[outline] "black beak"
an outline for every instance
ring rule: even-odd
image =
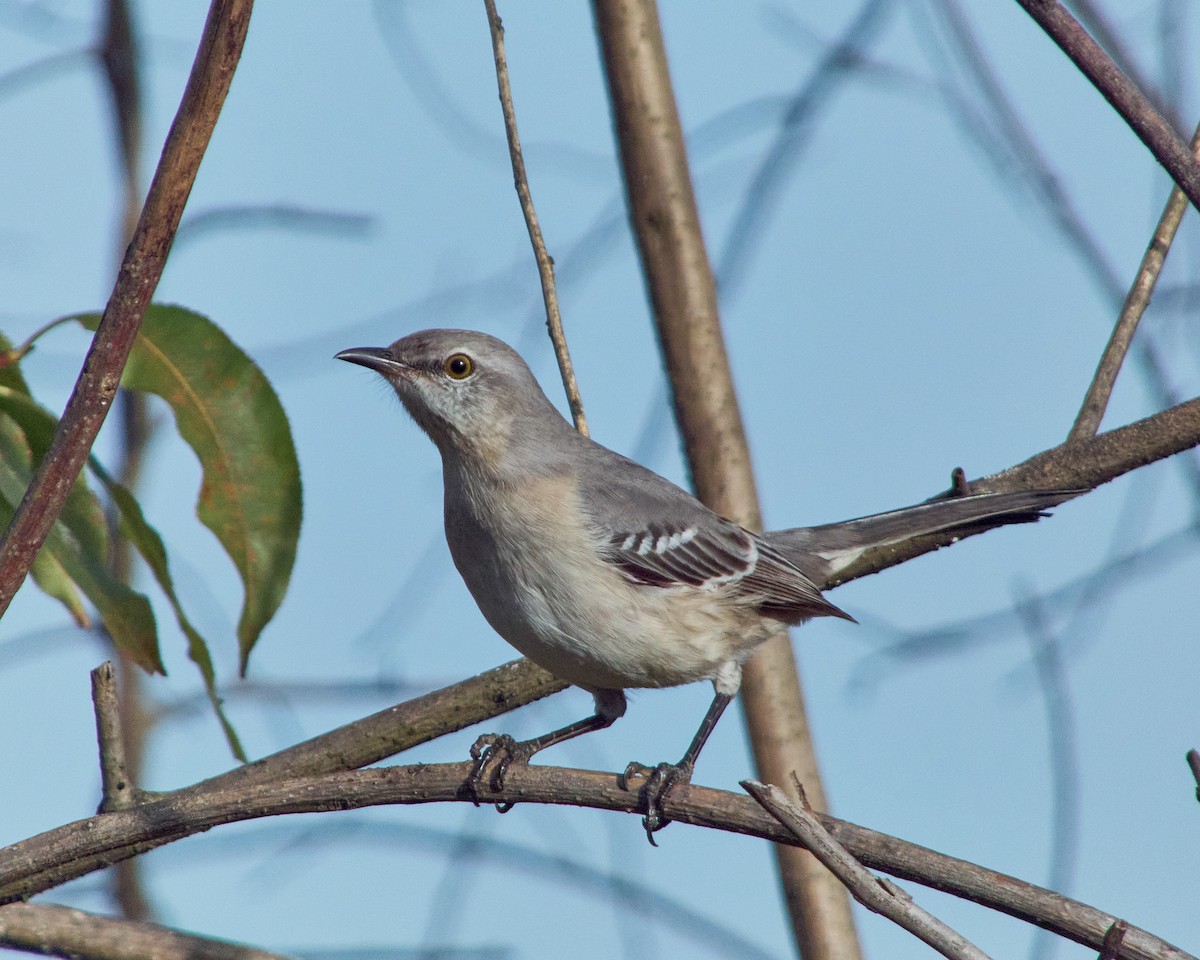
[[[386,348],[361,347],[344,350],[335,355],[335,359],[339,359],[361,365],[380,373],[385,374],[403,367]]]

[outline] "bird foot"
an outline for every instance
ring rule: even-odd
[[[498,792],[503,789],[505,774],[514,763],[525,764],[536,751],[536,745],[531,741],[517,741],[509,734],[486,734],[479,737],[470,749],[470,756],[475,762],[467,781],[468,786],[476,798],[475,805],[479,805],[480,792]],[[502,801],[494,803],[498,812],[507,813],[516,804]]]
[[[640,796],[644,813],[642,823],[651,846],[658,846],[653,835],[671,822],[662,813],[662,802],[672,788],[678,784],[690,782],[692,775],[691,765],[662,763],[652,767],[632,761],[620,777],[620,786],[627,791],[632,791],[631,780],[642,779],[646,782],[640,787]]]

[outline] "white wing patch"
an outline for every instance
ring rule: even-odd
[[[665,525],[652,524],[636,532],[621,532],[609,537],[608,559],[616,564],[630,581],[660,586],[687,585],[711,589],[739,580],[752,570],[757,562],[758,546],[750,534],[733,524],[702,530],[695,526],[672,528]]]
[[[762,612],[788,622],[797,622],[815,615],[847,616],[823,598],[815,585],[779,551],[736,524],[725,522],[702,526],[671,527],[653,522],[635,532],[622,531],[609,536],[605,559],[614,564],[629,581],[655,587],[689,586],[703,590],[732,589],[733,596],[758,607]]]

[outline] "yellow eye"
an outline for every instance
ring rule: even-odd
[[[447,358],[442,367],[448,376],[456,380],[464,380],[474,372],[474,364],[470,357],[462,353],[456,353]]]

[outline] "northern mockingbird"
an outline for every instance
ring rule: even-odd
[[[1080,491],[1020,492],[941,499],[874,516],[816,527],[754,533],[710,510],[682,488],[577,432],[550,403],[522,358],[506,344],[486,334],[460,330],[427,330],[402,338],[386,348],[354,348],[336,356],[376,371],[394,388],[406,410],[437,446],[443,462],[445,532],[454,563],[489,624],[517,650],[555,675],[593,694],[595,715],[521,743],[506,735],[484,735],[473,747],[475,787],[487,768],[490,785],[501,787],[506,768],[550,746],[612,724],[626,711],[625,688],[665,687],[709,679],[716,693],[695,737],[679,764],[629,765],[623,781],[645,775],[643,797],[647,835],[664,825],[660,801],[673,784],[688,781],[704,743],[740,686],[742,662],[781,624],[797,625],[819,615],[854,619],[824,598],[818,588],[867,549],[938,531],[969,531],[1029,520]]]

